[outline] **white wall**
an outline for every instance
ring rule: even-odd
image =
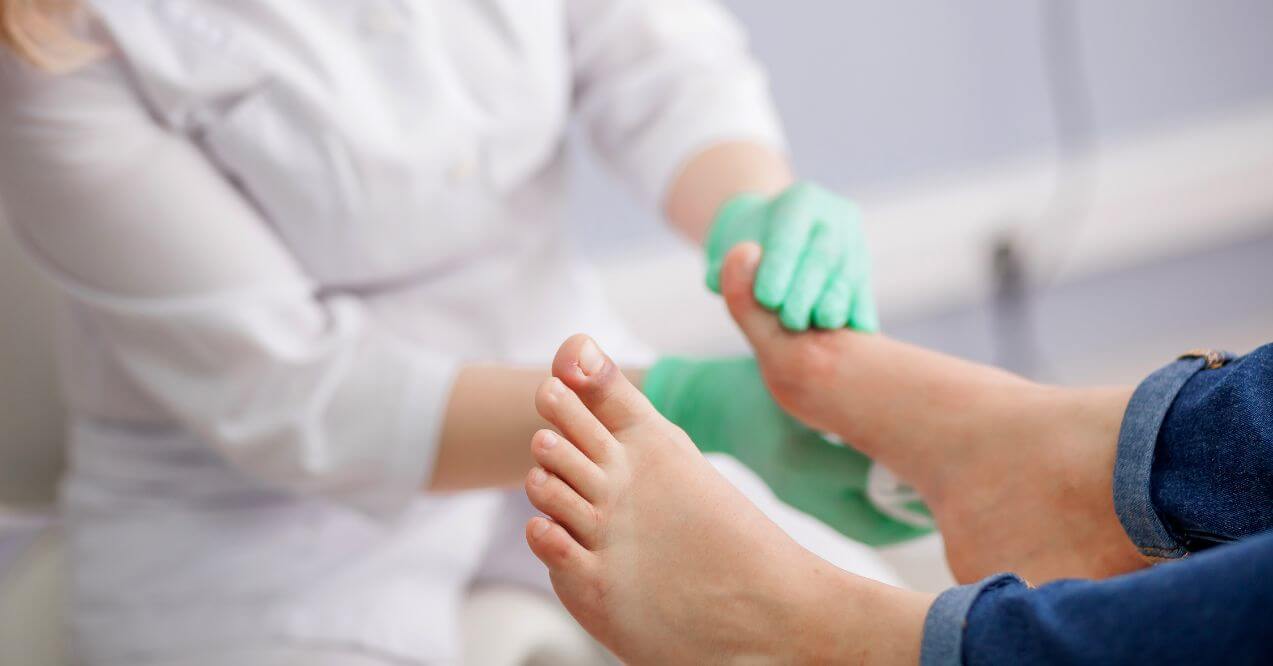
[[[1041,7],[1051,3],[1074,2],[1098,130],[1105,139],[1183,121],[1273,97],[1273,3],[1262,0],[963,0],[954,3],[917,0],[824,2],[753,0],[726,0],[751,28],[754,47],[773,73],[773,84],[801,166],[818,177],[847,188],[870,187],[967,168],[1047,149],[1053,137],[1041,55]]]
[[[1053,148],[1053,123],[1046,90],[1040,38],[1041,7],[1056,0],[867,1],[725,0],[750,29],[754,49],[770,70],[774,92],[785,121],[799,172],[853,195],[883,191],[904,192],[910,185],[1001,165],[1048,158]],[[1079,34],[1091,91],[1096,130],[1102,142],[1116,143],[1139,134],[1184,128],[1273,100],[1273,3],[1262,0],[1076,0]],[[585,161],[573,215],[585,244],[595,253],[622,251],[635,243],[668,243],[651,213],[614,205],[625,196]]]
[[[864,204],[883,319],[889,331],[980,360],[995,360],[994,340],[979,302],[990,294],[990,242],[1005,231],[1035,223],[1051,192],[1056,143],[1041,48],[1041,8],[1065,0],[837,1],[726,0],[750,28],[755,50],[767,65],[800,172],[839,189]],[[1273,226],[1273,41],[1273,4],[1265,0],[1077,0],[1078,27],[1099,148],[1090,164],[1095,183],[1087,216],[1042,239],[1042,247],[1076,232],[1060,282],[1079,284],[1062,302],[1091,300],[1100,314],[1059,322],[1052,312],[1078,309],[1044,304],[1040,313],[1054,329],[1041,341],[1053,359],[1066,361],[1066,381],[1129,381],[1179,350],[1205,343],[1244,351],[1267,338],[1270,297],[1258,291],[1273,275],[1247,254],[1234,270],[1209,271],[1226,257],[1187,270],[1185,257],[1257,241],[1266,249]],[[638,209],[582,153],[573,218],[584,246],[605,265],[605,284],[639,333],[662,350],[714,354],[745,349],[714,296],[684,286],[702,280],[699,253],[674,239],[649,212]],[[1110,273],[1129,270],[1140,277],[1105,298]],[[1206,284],[1212,297],[1181,304],[1183,285]],[[1148,280],[1139,265],[1161,265]],[[1173,306],[1189,313],[1171,325]]]

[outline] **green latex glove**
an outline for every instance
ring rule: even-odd
[[[644,391],[659,412],[683,429],[704,453],[723,453],[733,456],[763,479],[779,499],[823,522],[852,539],[872,545],[887,545],[922,535],[932,531],[890,518],[875,507],[866,494],[871,460],[854,449],[831,442],[787,415],[773,400],[763,382],[754,358],[695,360],[662,358],[649,370],[644,381]]]
[[[870,281],[870,262],[857,208],[853,203],[816,185],[799,182],[772,199],[752,194],[735,195],[718,210],[706,243],[708,287],[719,294],[721,265],[727,252],[740,242],[753,241],[762,245],[763,253],[755,284],[755,297],[760,304],[777,312],[784,327],[799,332],[811,326],[830,330],[847,326],[874,333],[879,327]]]

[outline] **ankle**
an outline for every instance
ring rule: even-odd
[[[1070,484],[1082,494],[1077,498],[1086,506],[1112,512],[1113,471],[1117,453],[1118,434],[1132,388],[1111,388],[1053,389],[1054,403],[1051,410],[1039,415],[1039,432],[1047,437],[1045,445],[1053,449],[1049,454],[1060,469],[1068,472]]]
[[[1007,372],[879,336],[844,337],[840,342],[832,393],[836,401],[822,410],[836,417],[837,433],[872,457],[905,454],[926,458],[949,448],[948,442],[981,439],[987,426],[1015,416],[1021,397],[1039,387],[1027,380]]]
[[[956,486],[977,475],[976,470],[983,467],[988,456],[999,457],[1027,456],[1027,450],[1052,426],[1046,421],[1054,416],[1056,405],[1049,396],[1052,389],[1006,373],[993,372],[982,374],[977,366],[968,363],[961,374],[947,377],[923,387],[924,397],[908,410],[909,414],[897,421],[892,430],[878,432],[878,445],[864,452],[879,460],[918,490],[927,500],[940,502],[946,491],[961,492],[965,489]]]
[[[1112,482],[1113,464],[1116,455],[1118,434],[1125,409],[1131,394],[1131,389],[1122,387],[1076,388],[1049,386],[1038,386],[1024,397],[1018,406],[1020,412],[1018,423],[1023,435],[1032,434],[1030,441],[1043,452],[1054,454],[1072,465],[1081,464],[1090,473],[1098,477],[1091,480],[1107,490]]]
[[[1061,390],[1069,394],[1070,414],[1075,432],[1093,441],[1093,445],[1112,450],[1116,450],[1118,434],[1124,414],[1134,389],[1130,387],[1096,387],[1077,389]]]
[[[828,565],[833,574],[820,582],[818,586],[808,588],[814,592],[796,616],[804,618],[798,640],[788,641],[789,652],[785,656],[790,663],[849,663],[874,664],[918,663],[924,618],[934,596],[901,589],[843,572]]]

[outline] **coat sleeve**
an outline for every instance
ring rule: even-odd
[[[734,18],[713,0],[567,0],[576,113],[601,158],[647,202],[658,206],[687,160],[712,144],[734,140],[749,140],[786,150],[781,125],[769,92],[765,72],[749,52],[744,31]]]
[[[164,419],[198,434],[206,444],[247,474],[295,493],[325,496],[374,514],[394,511],[420,490],[429,475],[456,361],[407,343],[384,331],[356,298],[321,295],[256,211],[189,140],[161,128],[142,106],[118,64],[110,60],[59,78],[40,75],[0,54],[0,195],[12,224],[31,254],[96,333],[95,343],[162,412]]]

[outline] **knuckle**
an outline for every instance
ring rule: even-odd
[[[574,551],[571,547],[570,541],[566,539],[556,539],[552,546],[556,558],[565,561],[572,561],[575,555]]]
[[[546,504],[554,504],[558,498],[559,493],[552,482],[552,477],[550,476],[549,481],[539,485],[534,484],[528,479],[526,483],[526,491],[528,496],[537,503]]]
[[[537,389],[535,395],[535,404],[538,410],[542,413],[551,410],[552,396],[552,380],[550,379],[541,383]]]
[[[606,429],[604,425],[597,423],[592,428],[591,440],[597,443],[596,448],[603,448],[611,437],[610,432]]]

